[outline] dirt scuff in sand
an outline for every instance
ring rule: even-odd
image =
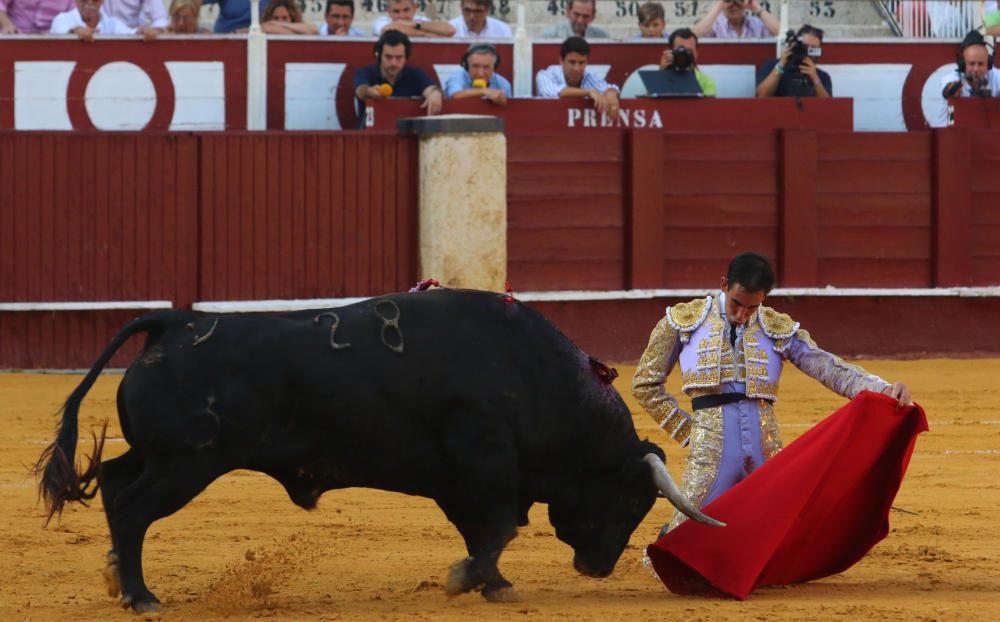
[[[106,593],[100,575],[110,543],[99,497],[88,507],[72,505],[46,529],[30,468],[52,436],[58,410],[80,376],[0,373],[0,621],[251,620],[313,621],[373,619],[390,620],[667,620],[982,620],[1000,620],[1000,412],[993,389],[1000,374],[1000,359],[862,361],[862,365],[886,378],[907,380],[928,415],[931,431],[921,436],[895,505],[918,515],[892,512],[890,534],[866,558],[845,573],[803,585],[760,589],[745,602],[671,595],[640,565],[641,553],[671,514],[661,501],[636,530],[613,575],[600,581],[579,576],[572,568],[572,551],[555,537],[544,505],[536,505],[501,560],[501,568],[524,599],[518,604],[493,605],[474,594],[448,598],[443,593],[448,567],[465,556],[462,539],[431,500],[365,489],[330,491],[313,512],[294,507],[279,484],[261,474],[239,471],[223,477],[181,511],[154,524],[147,537],[144,554],[146,582],[164,603],[160,613],[137,616],[124,611]],[[784,441],[789,443],[844,402],[793,368],[786,369],[777,411]],[[120,375],[103,375],[83,403],[80,422],[82,455],[91,452],[89,432],[109,420],[108,459],[125,451],[115,409],[115,392]],[[665,448],[672,473],[679,479],[687,450],[675,447],[627,394],[639,432]],[[626,395],[633,367],[619,365],[618,390]]]

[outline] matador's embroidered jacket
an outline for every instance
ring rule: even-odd
[[[656,325],[631,384],[634,396],[665,431],[679,443],[692,445],[682,487],[686,495],[697,505],[707,504],[782,448],[773,409],[783,364],[787,360],[838,394],[851,399],[863,390],[881,391],[889,385],[885,381],[819,348],[808,333],[788,316],[762,305],[746,324],[738,327],[734,346],[727,337],[730,327],[725,315],[724,293],[668,307],[664,318]],[[663,383],[677,363],[680,367],[682,390],[690,398],[717,393],[744,393],[748,400],[688,413],[666,389]]]

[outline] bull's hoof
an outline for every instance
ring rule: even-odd
[[[449,574],[447,583],[445,587],[445,591],[448,596],[455,596],[464,593],[469,592],[472,588],[469,577],[468,568],[472,560],[470,556],[450,566]]]
[[[106,565],[102,570],[102,574],[108,594],[111,598],[118,597],[121,592],[121,585],[117,554],[113,551],[109,551],[106,561]]]
[[[520,596],[512,586],[496,588],[492,590],[486,589],[482,590],[482,595],[487,601],[495,603],[514,603],[521,602]]]
[[[140,597],[136,598],[129,595],[123,596],[121,600],[122,606],[126,609],[130,608],[139,613],[154,613],[159,611],[160,607],[160,601],[150,593],[147,597]]]

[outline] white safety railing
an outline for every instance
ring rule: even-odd
[[[899,28],[899,34],[905,38],[963,38],[969,31],[981,28],[985,13],[997,10],[997,0],[880,0],[887,15],[894,19]]]

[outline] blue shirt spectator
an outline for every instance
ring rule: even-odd
[[[434,81],[421,69],[408,66],[404,66],[395,82],[391,83],[392,89],[391,97],[403,98],[424,97],[424,90],[435,85]],[[368,65],[355,72],[353,84],[355,91],[361,85],[374,86],[385,83],[389,83],[382,75],[378,65]],[[364,123],[366,112],[366,106],[364,100],[356,97],[356,108],[359,118],[359,129],[364,128]]]
[[[214,32],[222,34],[227,33],[232,33],[239,29],[249,28],[251,21],[250,1],[246,0],[203,0],[202,5],[219,4],[219,14],[214,27]],[[268,0],[259,0],[259,14],[263,15]]]
[[[445,85],[445,93],[446,97],[452,97],[456,93],[468,89],[473,88],[473,80],[467,71],[462,70],[454,73],[450,76]],[[494,73],[487,84],[487,88],[502,90],[508,98],[512,98],[512,87],[508,80],[498,74]]]

